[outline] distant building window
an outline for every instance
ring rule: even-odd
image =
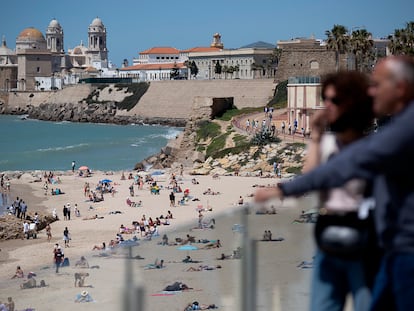
[[[179,57],[175,57],[175,59],[179,59]]]
[[[36,70],[38,74],[40,71],[40,67],[37,67]]]
[[[310,64],[310,68],[313,69],[319,69],[319,63],[316,61],[311,61]]]
[[[156,59],[160,59],[159,55],[157,58],[156,56]]]
[[[161,59],[165,59],[165,57],[161,57]]]

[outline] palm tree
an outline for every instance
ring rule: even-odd
[[[328,50],[332,50],[335,51],[336,70],[338,71],[339,69],[339,55],[348,52],[349,46],[349,40],[348,31],[346,27],[342,25],[337,25],[336,23],[332,29],[333,30],[327,30],[325,33],[327,37],[327,46]]]
[[[359,29],[352,32],[350,42],[350,48],[355,57],[355,69],[363,72],[363,68],[369,68],[369,61],[373,55],[373,46],[374,46],[372,38],[372,34],[365,29]]]
[[[388,38],[390,42],[388,46],[390,51],[393,55],[402,55],[400,54],[409,55],[414,55],[414,22],[412,21],[407,23],[406,22],[406,27],[402,29],[395,29],[394,34],[389,36]]]

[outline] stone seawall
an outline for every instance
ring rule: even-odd
[[[194,102],[197,97],[216,98],[232,98],[234,105],[238,108],[264,106],[273,95],[275,86],[272,80],[263,79],[261,80],[221,80],[197,81],[193,80],[187,81],[167,81],[151,82],[150,87],[134,108],[129,111],[117,109],[116,103],[131,95],[126,87],[117,87],[110,85],[105,87],[86,84],[66,87],[62,90],[51,92],[10,92],[1,97],[0,106],[0,114],[28,114],[30,118],[53,121],[93,122],[122,124],[133,123],[158,124],[182,127],[191,116]],[[95,103],[86,103],[86,98],[94,92],[99,93]]]

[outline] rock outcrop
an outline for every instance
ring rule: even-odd
[[[6,215],[0,217],[0,241],[15,239],[24,239],[23,230],[23,220],[18,218],[13,215]],[[56,221],[51,215],[39,214],[39,222],[37,225],[37,231],[43,230],[46,226],[46,225]],[[27,217],[29,224],[31,219],[33,219],[34,215],[33,213],[29,213]]]
[[[258,146],[252,146],[247,150],[238,154],[228,154],[222,158],[214,159],[210,157],[202,163],[194,163],[193,167],[190,173],[194,175],[226,175],[251,176],[274,176],[273,169],[273,162],[280,163],[282,168],[282,173],[283,177],[288,177],[299,173],[303,165],[302,161],[305,153],[305,145],[298,143],[288,143],[282,142],[280,143],[274,143],[260,147]]]

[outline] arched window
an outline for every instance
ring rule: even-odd
[[[310,69],[319,69],[319,64],[316,60],[312,60],[311,62],[310,60]]]

